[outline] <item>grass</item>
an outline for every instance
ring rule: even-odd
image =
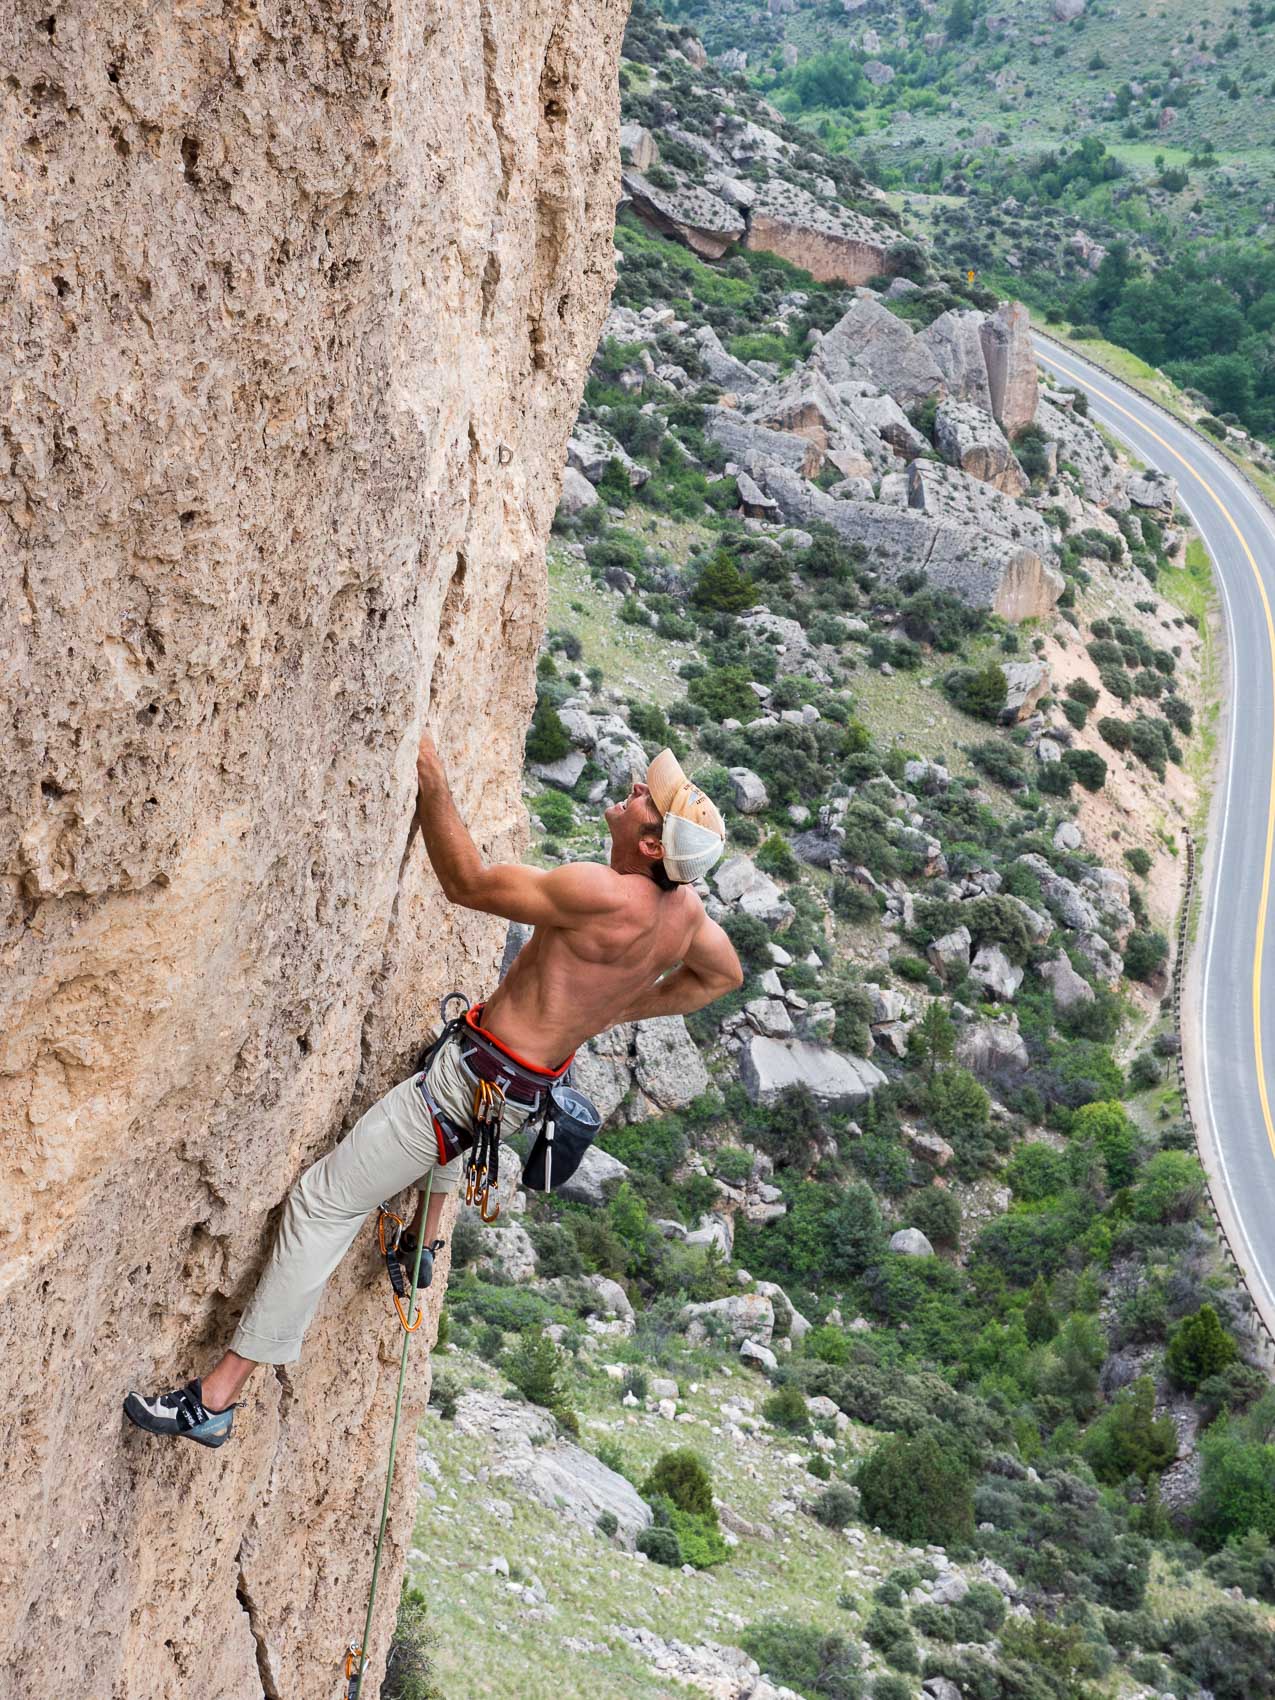
[[[774,1433],[733,1443],[722,1430],[720,1406],[742,1396],[759,1409],[769,1387],[760,1377],[682,1352],[680,1408],[694,1419],[684,1424],[619,1406],[619,1385],[577,1359],[572,1395],[587,1449],[606,1437],[620,1443],[632,1473],[640,1477],[663,1450],[688,1444],[709,1458],[717,1493],[742,1516],[775,1529],[774,1540],[742,1539],[726,1564],[690,1576],[634,1558],[522,1494],[487,1471],[494,1450],[486,1440],[458,1435],[449,1423],[427,1415],[417,1446],[432,1462],[421,1475],[429,1489],[418,1509],[409,1574],[429,1590],[431,1621],[441,1637],[434,1661],[447,1700],[518,1694],[520,1700],[595,1700],[600,1694],[634,1700],[668,1700],[671,1685],[614,1634],[615,1625],[647,1628],[666,1638],[737,1645],[743,1625],[772,1614],[791,1615],[853,1636],[869,1612],[874,1564],[882,1574],[903,1561],[906,1547],[864,1529],[860,1548],[799,1512],[777,1519],[770,1507],[784,1494],[813,1497],[823,1485],[796,1464],[811,1453],[810,1442]],[[527,1607],[487,1565],[496,1554],[542,1581],[549,1599],[544,1607]],[[503,1383],[478,1357],[448,1348],[437,1364],[454,1380],[500,1389]],[[848,1455],[868,1449],[873,1432],[852,1424],[842,1440]],[[601,1341],[600,1359],[633,1355],[624,1341]],[[610,1648],[609,1656],[564,1647],[567,1636]],[[847,1587],[857,1598],[858,1611],[839,1609],[836,1596]]]
[[[587,564],[551,545],[548,552],[548,628],[570,630],[578,636],[584,650],[578,667],[600,666],[607,684],[619,687],[646,701],[665,707],[685,693],[685,685],[675,669],[684,661],[697,657],[695,644],[660,638],[649,628],[624,624],[618,617],[622,596],[593,583]]]
[[[1186,770],[1197,788],[1197,803],[1192,825],[1199,850],[1203,850],[1216,767],[1222,685],[1216,614],[1218,593],[1210,558],[1201,538],[1194,534],[1188,539],[1183,566],[1160,571],[1155,588],[1186,613],[1196,617],[1201,640],[1197,722],[1191,738],[1186,741]]]

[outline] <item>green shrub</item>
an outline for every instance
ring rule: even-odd
[[[1004,671],[995,663],[989,663],[980,669],[960,668],[951,670],[944,678],[943,687],[950,700],[959,708],[974,717],[995,722],[1006,705],[1008,690]]]
[[[554,1342],[538,1330],[532,1329],[522,1335],[515,1347],[507,1354],[503,1366],[512,1384],[528,1401],[552,1410],[562,1406],[565,1397],[561,1381],[561,1361],[558,1349]]]
[[[697,1569],[706,1569],[725,1560],[729,1555],[729,1550],[720,1532],[715,1511],[709,1516],[674,1508],[670,1513],[670,1527],[677,1538],[683,1564],[690,1564]]]
[[[1130,723],[1113,717],[1103,717],[1097,723],[1097,730],[1105,742],[1118,751],[1123,752],[1130,748],[1132,733]]]
[[[683,1558],[678,1537],[671,1527],[651,1526],[639,1532],[636,1538],[636,1548],[653,1562],[672,1568],[680,1568]]]
[[[713,668],[690,681],[688,691],[690,701],[703,709],[717,722],[731,717],[746,721],[755,717],[759,701],[751,690],[748,670],[741,666],[733,666]]]
[[[972,763],[995,782],[1011,790],[1023,788],[1027,782],[1026,770],[1023,760],[1014,746],[1002,740],[990,739],[974,745],[969,752]]]
[[[762,844],[754,859],[757,865],[763,871],[787,880],[795,880],[799,871],[798,862],[786,838],[780,833],[772,833]]]
[[[960,1547],[972,1540],[974,1524],[972,1487],[964,1465],[929,1432],[913,1437],[898,1434],[888,1437],[860,1466],[856,1478],[865,1520],[898,1539],[913,1544],[931,1543]]]
[[[910,1225],[920,1230],[934,1245],[946,1248],[955,1248],[959,1243],[962,1215],[959,1201],[952,1191],[930,1185],[913,1193],[906,1203],[907,1219]]]
[[[1168,940],[1158,931],[1137,927],[1129,936],[1124,952],[1125,973],[1131,978],[1144,982],[1150,980],[1164,964],[1168,954]]]
[[[569,738],[556,709],[548,697],[539,696],[526,741],[526,759],[533,762],[550,763],[566,755],[571,747]]]
[[[849,1487],[840,1482],[828,1487],[818,1495],[811,1507],[811,1512],[815,1519],[828,1528],[839,1530],[847,1527],[854,1518],[856,1509],[856,1497]]]
[[[1061,763],[1085,789],[1095,793],[1106,783],[1107,765],[1101,757],[1092,751],[1074,749],[1065,751]]]
[[[919,1660],[915,1641],[908,1626],[907,1619],[903,1611],[877,1603],[872,1609],[864,1629],[864,1641],[879,1652],[895,1670],[919,1671]]]
[[[1151,1474],[1163,1472],[1177,1456],[1177,1432],[1171,1416],[1155,1417],[1155,1384],[1147,1375],[1119,1394],[1105,1413],[1091,1426],[1081,1441],[1080,1451],[1100,1481],[1115,1486],[1132,1474],[1146,1481]]]
[[[640,1488],[643,1498],[650,1500],[658,1496],[666,1497],[677,1509],[708,1518],[715,1526],[716,1514],[713,1505],[711,1478],[702,1458],[688,1447],[661,1453]]]
[[[770,1678],[816,1700],[862,1700],[862,1683],[858,1650],[841,1635],[825,1633],[808,1623],[774,1617],[748,1626],[740,1635],[740,1644]]]
[[[732,556],[724,549],[718,549],[701,569],[691,596],[692,603],[701,609],[729,613],[737,613],[753,605],[756,600],[756,592],[751,578],[739,568]]]
[[[1136,1220],[1147,1223],[1161,1223],[1189,1219],[1195,1212],[1203,1195],[1204,1185],[1203,1173],[1196,1158],[1185,1151],[1169,1150],[1156,1153],[1143,1168],[1132,1197],[1132,1212]]]
[[[1261,1618],[1239,1602],[1224,1600],[1212,1603],[1197,1617],[1177,1616],[1169,1623],[1166,1640],[1175,1667],[1213,1695],[1215,1700],[1269,1700],[1275,1693],[1275,1635]]]
[[[1223,1326],[1213,1306],[1205,1303],[1195,1314],[1182,1319],[1171,1334],[1166,1354],[1166,1368],[1178,1384],[1193,1391],[1208,1378],[1225,1370],[1239,1355],[1232,1337]]]
[[[797,1434],[808,1434],[811,1428],[809,1413],[804,1395],[795,1383],[787,1383],[769,1395],[764,1402],[762,1408],[763,1417],[774,1426],[786,1432]]]
[[[541,793],[533,800],[532,811],[538,816],[547,832],[554,835],[565,835],[573,829],[575,822],[575,811],[569,798],[561,792],[548,790]]]
[[[380,1690],[381,1700],[442,1700],[443,1691],[436,1683],[431,1655],[438,1642],[438,1634],[429,1624],[427,1599],[423,1591],[404,1578],[393,1636],[386,1660],[385,1672]]]
[[[827,1482],[831,1480],[832,1468],[827,1458],[823,1454],[817,1453],[807,1459],[806,1466],[807,1472],[818,1479]]]

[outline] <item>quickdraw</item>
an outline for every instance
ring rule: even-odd
[[[362,1649],[358,1643],[351,1641],[348,1647],[345,1661],[344,1674],[346,1685],[341,1700],[358,1700],[362,1677],[361,1673]]]
[[[411,1307],[406,1275],[398,1254],[405,1223],[383,1203],[378,1208],[377,1232],[380,1250],[385,1262],[392,1289],[393,1303],[403,1329],[408,1333],[415,1332],[423,1320],[424,1310],[419,1308],[413,1321],[403,1309],[403,1300],[409,1299],[409,1312]],[[386,1244],[387,1223],[393,1224],[391,1242]]]
[[[501,1126],[505,1102],[503,1089],[497,1084],[479,1078],[475,1085],[473,1104],[474,1143],[471,1147],[465,1173],[465,1201],[468,1206],[477,1203],[482,1221],[489,1224],[499,1218],[501,1206],[489,1207],[492,1188],[498,1187]]]

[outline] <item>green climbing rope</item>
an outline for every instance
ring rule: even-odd
[[[404,1326],[397,1388],[386,1478],[365,1623],[361,1643],[350,1647],[346,1662],[346,1700],[358,1700],[367,1662],[370,1636],[389,1509],[410,1341],[420,1307],[416,1284],[426,1237],[425,1221],[432,1192],[432,1169],[426,1184],[411,1280],[408,1324]]]

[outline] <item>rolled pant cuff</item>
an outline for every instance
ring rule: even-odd
[[[259,1364],[280,1365],[292,1363],[298,1360],[301,1354],[302,1342],[300,1338],[293,1341],[278,1341],[239,1326],[235,1331],[230,1344],[230,1350],[242,1357]]]

